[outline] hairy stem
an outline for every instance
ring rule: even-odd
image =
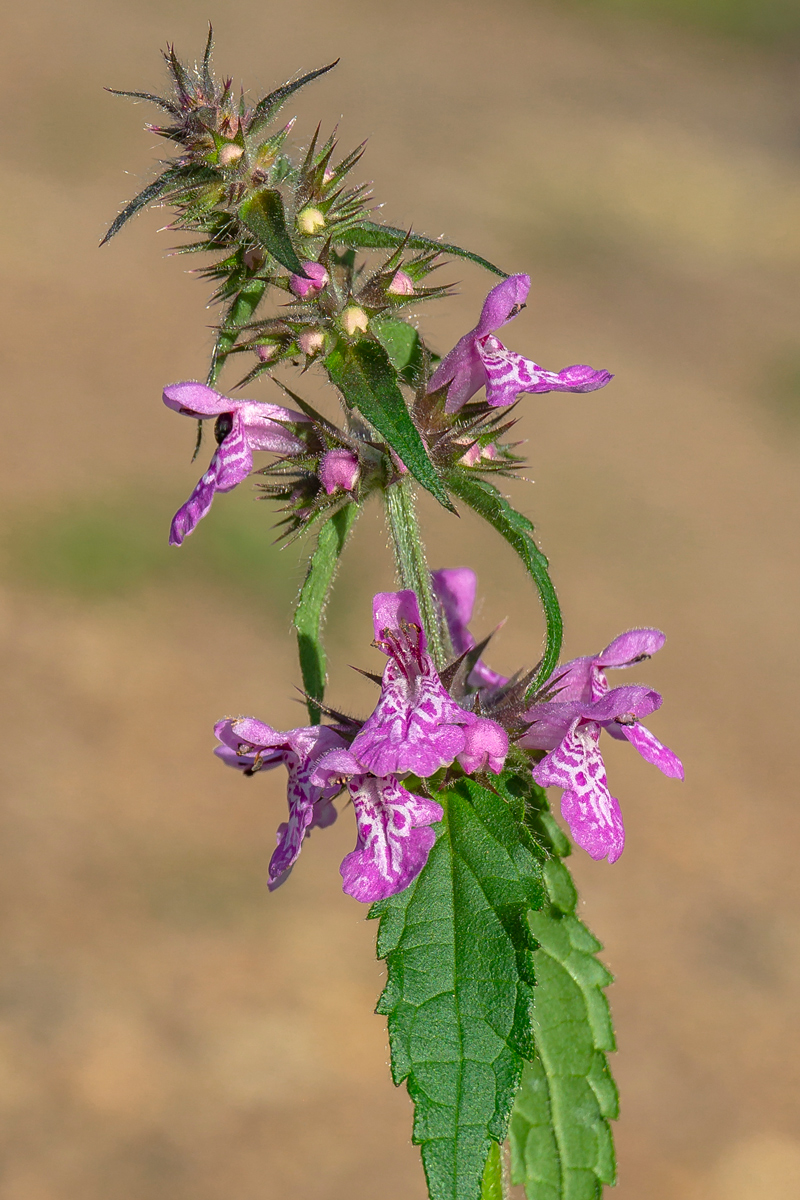
[[[403,478],[389,486],[385,492],[385,510],[394,552],[398,578],[402,588],[414,590],[418,598],[422,620],[436,668],[440,670],[446,665],[450,649],[432,587],[415,506],[413,487],[409,479]]]

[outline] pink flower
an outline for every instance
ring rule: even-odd
[[[401,296],[408,296],[414,294],[414,282],[407,272],[399,269],[394,275],[387,288],[389,294]]]
[[[472,649],[476,642],[468,627],[472,615],[476,593],[477,581],[475,573],[467,567],[457,568],[444,568],[431,572],[431,579],[435,593],[442,605],[454,652],[459,656]],[[497,688],[508,683],[508,679],[492,670],[478,659],[469,677],[468,684],[476,689],[482,687]]]
[[[486,402],[493,407],[513,404],[520,393],[542,393],[553,391],[588,392],[604,387],[612,377],[609,372],[581,365],[567,367],[557,374],[546,371],[533,361],[509,350],[494,336],[494,332],[514,318],[525,304],[530,286],[530,276],[520,274],[509,277],[490,291],[485,301],[478,325],[461,339],[438,366],[429,383],[428,391],[432,392],[448,385],[446,410],[451,413],[459,410],[481,387],[486,387]]]
[[[375,710],[362,727],[351,745],[352,756],[366,769],[379,776],[412,772],[423,778],[465,756],[469,772],[475,762],[487,763],[496,772],[501,769],[507,746],[507,736],[500,726],[478,717],[459,706],[446,691],[429,654],[415,593],[408,590],[394,593],[380,593],[374,597],[373,616],[376,643],[389,659],[383,673],[381,695]],[[467,738],[467,727],[474,727]]]
[[[215,431],[218,445],[207,470],[198,483],[187,502],[179,509],[172,521],[169,541],[171,545],[179,545],[209,511],[215,492],[229,492],[249,475],[253,467],[252,454],[254,450],[286,455],[303,452],[303,443],[286,427],[308,422],[306,415],[273,404],[227,398],[202,383],[190,381],[167,386],[163,394],[164,403],[173,410],[196,419],[216,418]]]
[[[683,778],[683,766],[675,754],[661,743],[640,721],[660,707],[662,700],[658,693],[637,685],[610,689],[604,669],[627,667],[648,657],[662,647],[665,635],[654,629],[637,629],[621,635],[598,655],[573,660],[554,672],[546,687],[555,690],[555,699],[533,705],[524,715],[531,724],[517,743],[524,748],[550,751],[533,770],[533,777],[540,785],[563,787],[561,809],[575,839],[594,859],[606,857],[614,863],[624,848],[624,830],[618,803],[609,791],[599,743],[600,729],[605,729],[614,737],[630,741],[644,758],[670,777]]]
[[[336,780],[320,786],[311,781],[320,757],[345,743],[334,730],[324,726],[303,727],[281,733],[251,717],[235,720],[226,719],[215,725],[215,734],[222,744],[214,752],[227,764],[252,775],[263,769],[270,769],[282,763],[287,767],[289,776],[287,792],[289,819],[278,827],[277,846],[269,865],[270,891],[284,881],[299,855],[304,840],[314,827],[327,827],[336,820],[337,813],[331,801],[340,790],[340,785]]]
[[[358,457],[355,453],[345,448],[336,448],[326,452],[319,463],[318,475],[324,489],[328,495],[332,494],[338,489],[351,492],[358,482],[360,475],[360,469]]]
[[[302,265],[307,277],[292,274],[289,279],[289,285],[292,292],[302,300],[309,300],[314,298],[319,294],[329,281],[329,274],[323,265],[317,262],[304,262]]]

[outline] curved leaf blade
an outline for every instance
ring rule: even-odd
[[[107,232],[101,241],[100,246],[106,245],[127,222],[140,211],[159,198],[176,179],[175,173],[172,168],[168,168],[159,177],[146,187],[131,200],[113,221]]]
[[[398,228],[366,220],[362,220],[336,235],[336,241],[353,247],[370,248],[395,248],[405,243],[410,249],[423,250],[433,250],[473,262],[503,279],[508,278],[508,273],[504,271],[488,260],[456,245]]]
[[[447,482],[452,492],[460,498],[495,528],[509,543],[519,556],[537,588],[544,611],[546,622],[546,647],[538,672],[529,690],[530,695],[550,676],[558,663],[563,637],[563,623],[557,595],[548,570],[548,560],[535,543],[533,536],[534,526],[529,519],[515,510],[494,486],[477,475],[455,470],[448,475]]]
[[[530,1011],[533,982],[530,933],[525,922],[525,911],[542,903],[541,862],[528,843],[513,804],[468,779],[435,796],[445,810],[436,843],[420,876],[406,891],[373,906],[369,916],[381,919],[376,953],[387,962],[388,982],[376,1009],[388,1017],[394,1083],[405,1082],[415,1107],[413,1141],[420,1145],[431,1200],[479,1200],[490,1143],[503,1141],[525,1058],[531,1054]]]
[[[265,188],[256,192],[241,204],[238,214],[241,221],[258,239],[262,246],[291,273],[306,277],[305,272],[292,243],[287,226],[283,202],[280,192],[274,189]]]
[[[285,84],[261,99],[254,108],[249,123],[249,131],[253,131],[261,126],[270,122],[277,114],[282,105],[291,95],[310,82],[334,68],[341,61],[337,58],[334,62],[306,74],[299,79]]]
[[[322,701],[325,691],[327,659],[321,637],[321,629],[324,610],[342,551],[359,511],[359,504],[348,503],[325,522],[320,529],[316,547],[311,556],[292,622],[297,636],[298,652],[310,723],[317,724],[321,719],[321,711],[316,701]]]
[[[455,511],[440,476],[431,462],[420,434],[414,424],[403,396],[397,384],[395,374],[385,349],[375,340],[365,338],[352,345],[340,341],[326,359],[326,367],[332,381],[341,392],[349,406],[357,408],[382,436],[416,479],[447,509]]]

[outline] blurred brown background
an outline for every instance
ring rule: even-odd
[[[629,848],[615,867],[575,856],[588,921],[605,943],[620,1047],[613,1064],[623,1092],[618,1200],[788,1200],[800,1195],[798,1012],[799,991],[796,599],[800,398],[797,43],[800,13],[792,3],[588,3],[319,0],[199,5],[174,0],[85,0],[73,5],[35,0],[6,9],[3,58],[2,301],[6,364],[2,629],[5,723],[0,1010],[1,1200],[410,1200],[424,1195],[406,1095],[389,1084],[384,1021],[371,1013],[382,979],[363,909],[340,892],[337,864],[355,840],[350,813],[308,844],[288,886],[269,897],[265,869],[284,805],[280,773],[246,782],[211,758],[213,720],[244,711],[284,727],[302,720],[287,612],[302,570],[297,552],[272,549],[269,512],[246,485],[224,498],[181,552],[166,547],[167,522],[200,473],[189,461],[194,430],[160,405],[163,383],[204,375],[211,336],[204,291],[166,251],[165,214],[145,214],[100,253],[96,245],[117,209],[150,178],[157,140],[140,128],[154,113],[107,95],[102,86],[162,90],[159,48],[172,39],[184,59],[200,53],[209,16],[217,28],[217,67],[257,91],[342,55],[341,65],[298,100],[297,142],[340,119],[343,150],[370,136],[365,165],[389,221],[449,237],[534,278],[528,310],[508,329],[508,342],[553,369],[581,360],[617,374],[599,395],[527,398],[521,404],[534,482],[515,489],[553,563],[566,614],[568,655],[595,651],[632,624],[665,628],[668,647],[636,675],[666,695],[652,728],[685,759],[686,785],[664,779],[624,747],[605,745],[610,775],[625,812]],[[432,564],[476,566],[484,595],[478,631],[509,617],[490,658],[499,669],[536,660],[543,630],[537,605],[517,565],[476,524],[428,510]],[[374,668],[368,597],[392,575],[378,515],[362,517],[330,615],[331,698],[364,711],[372,695],[347,664]],[[458,264],[459,299],[423,315],[430,339],[444,351],[473,322],[490,278]]]

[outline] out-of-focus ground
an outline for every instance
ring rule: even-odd
[[[685,759],[686,785],[664,779],[624,747],[606,746],[610,777],[625,812],[629,847],[615,867],[575,856],[588,921],[605,943],[618,1036],[620,1200],[790,1200],[800,1194],[797,711],[798,476],[800,419],[798,103],[794,67],[778,52],[575,7],[496,0],[495,5],[251,0],[205,9],[175,0],[32,2],[7,10],[3,42],[2,326],[6,343],[2,630],[5,734],[0,982],[1,1200],[363,1200],[423,1197],[407,1097],[389,1084],[384,1021],[371,1013],[382,980],[364,910],[341,893],[336,866],[355,838],[350,814],[309,842],[288,886],[269,897],[265,869],[284,802],[279,775],[244,781],[211,758],[211,723],[223,713],[250,712],[279,726],[301,719],[287,611],[302,568],[297,554],[270,549],[269,513],[246,486],[224,498],[181,552],[165,548],[167,520],[199,475],[189,461],[193,429],[159,404],[164,382],[203,375],[210,340],[203,288],[164,254],[163,214],[144,215],[100,253],[96,245],[111,217],[148,177],[156,138],[140,131],[152,111],[107,96],[101,86],[160,90],[159,47],[171,39],[185,58],[199,52],[209,15],[217,28],[219,68],[259,89],[342,55],[340,67],[298,100],[297,141],[339,119],[344,149],[370,135],[365,167],[390,221],[449,236],[534,279],[528,309],[508,330],[508,342],[553,369],[578,360],[615,371],[614,384],[595,396],[525,398],[520,408],[536,483],[514,488],[551,558],[565,608],[568,655],[591,652],[636,623],[665,628],[668,647],[636,674],[666,695],[652,728]],[[433,564],[476,566],[484,595],[478,631],[509,617],[491,655],[499,669],[536,660],[542,620],[521,572],[477,525],[425,507]],[[331,697],[365,711],[372,695],[346,664],[377,668],[368,619],[370,591],[392,580],[378,514],[362,517],[330,615]],[[442,351],[473,322],[488,278],[459,264],[460,298],[423,319]]]

